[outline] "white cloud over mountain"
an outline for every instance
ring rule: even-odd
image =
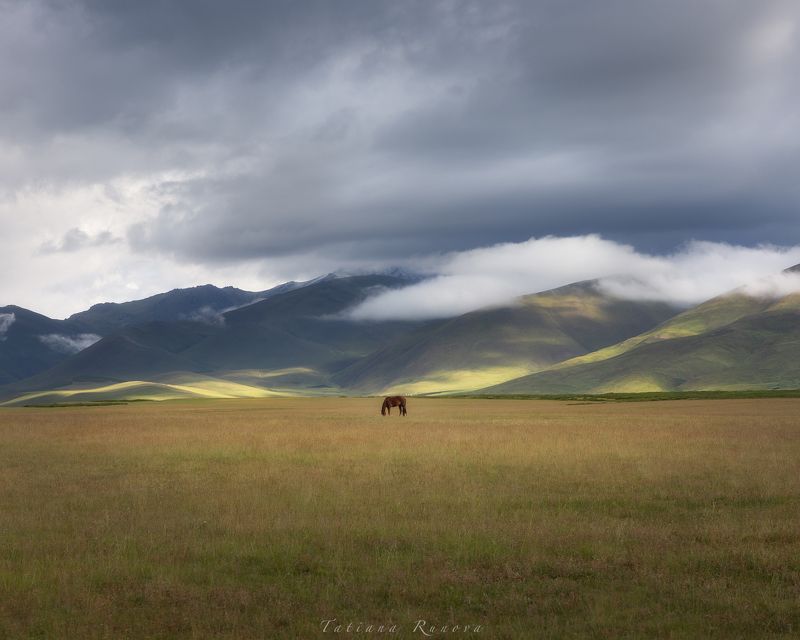
[[[17,316],[13,313],[0,313],[0,341],[5,340],[5,337],[8,330],[15,321]]]
[[[681,305],[695,304],[743,285],[751,293],[775,293],[800,290],[800,274],[782,274],[783,269],[800,262],[800,246],[782,247],[768,245],[748,247],[712,242],[692,242],[675,252],[665,255],[652,255],[596,235],[586,236],[533,238],[521,243],[506,243],[427,259],[434,277],[397,291],[385,291],[369,299],[350,312],[351,317],[364,320],[433,318],[453,316],[486,306],[511,304],[517,296],[554,288],[582,280],[599,279],[598,286],[609,294],[625,298],[659,300]]]
[[[71,336],[60,334],[48,334],[39,336],[40,341],[52,349],[59,352],[69,354],[76,353],[85,349],[101,339],[99,335],[86,333]]]

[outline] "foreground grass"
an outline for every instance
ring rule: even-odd
[[[787,389],[765,390],[753,389],[751,390],[713,390],[679,391],[625,392],[619,392],[596,394],[486,394],[478,393],[437,394],[437,397],[472,399],[562,400],[568,400],[592,402],[614,401],[619,402],[633,402],[671,400],[720,400],[743,399],[778,398],[800,398],[800,389]]]
[[[397,625],[401,637],[424,637],[412,631],[418,618],[433,624],[482,625],[481,638],[791,638],[800,631],[800,399],[773,399],[577,405],[545,401],[411,400],[408,418],[380,418],[375,399],[257,399],[55,409],[0,409],[0,638],[323,638],[321,620]]]

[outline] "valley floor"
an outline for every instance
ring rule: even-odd
[[[790,638],[800,629],[800,399],[681,400],[649,403],[591,403],[520,400],[410,399],[407,418],[379,416],[380,399],[259,398],[242,400],[182,401],[94,407],[0,409],[0,638],[232,638],[425,637],[418,627],[469,626],[471,630],[437,637],[531,638]],[[378,625],[396,625],[398,634],[377,633]]]

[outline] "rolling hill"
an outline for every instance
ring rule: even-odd
[[[652,330],[607,348],[563,362],[549,369],[484,389],[488,393],[588,393],[722,389],[779,389],[800,388],[800,293],[778,298],[755,296],[736,291],[708,301],[675,317]]]
[[[392,343],[334,375],[333,380],[342,387],[367,392],[397,391],[423,393],[474,389],[548,367],[569,358],[590,352],[641,332],[676,314],[677,309],[666,304],[624,300],[603,294],[591,280],[520,298],[514,306],[478,310],[452,319],[428,324]]]
[[[269,397],[287,394],[273,392],[266,389],[244,385],[208,377],[190,375],[183,378],[177,377],[170,382],[148,381],[137,380],[94,386],[78,386],[54,390],[47,390],[22,394],[4,402],[0,402],[0,406],[13,406],[88,403],[99,403],[111,401],[130,401],[229,398]]]

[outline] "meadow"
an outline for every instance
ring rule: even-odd
[[[258,398],[137,403],[128,405],[0,409],[0,638],[309,638],[340,637],[625,638],[792,638],[800,636],[800,398],[766,398],[623,403],[538,400],[410,399],[408,417],[380,417],[378,398]]]

